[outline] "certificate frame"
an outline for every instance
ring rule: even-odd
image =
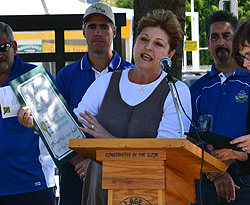
[[[40,65],[10,82],[10,84],[22,107],[27,106],[32,112],[35,129],[43,141],[46,147],[53,159],[57,167],[59,167],[78,154],[68,147],[69,139],[89,138],[90,136],[86,133],[82,132],[78,127],[83,125],[77,121],[77,117],[72,110],[58,90],[57,88],[41,64]]]

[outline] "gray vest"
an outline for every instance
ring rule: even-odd
[[[162,117],[164,102],[169,92],[169,88],[165,77],[161,82],[146,100],[135,106],[130,106],[122,100],[119,90],[119,83],[122,71],[115,71],[112,75],[108,88],[105,95],[97,117],[98,122],[109,132],[116,137],[121,138],[157,138],[157,131]],[[107,205],[108,195],[107,190],[102,189],[102,165],[90,160],[85,178],[82,197],[82,205]]]
[[[121,97],[119,90],[119,83],[122,71],[118,71],[113,73],[106,93],[99,111],[97,118],[98,122],[109,132],[116,137],[121,138],[156,138],[157,134],[158,127],[162,117],[163,112],[163,108],[165,100],[169,92],[169,88],[165,77],[153,92],[146,100],[135,106],[131,106],[124,102]]]

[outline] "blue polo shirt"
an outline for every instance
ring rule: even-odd
[[[34,130],[23,126],[18,121],[18,117],[12,117],[3,119],[1,115],[0,120],[0,196],[19,194],[43,190],[54,185],[54,164],[45,146],[34,132]],[[15,61],[10,74],[8,78],[1,87],[9,85],[9,82],[36,67],[35,65],[23,62],[19,56],[15,56]],[[49,74],[52,79],[53,81],[53,76]]]
[[[60,70],[56,78],[56,80],[57,86],[59,90],[72,109],[76,108],[81,100],[86,91],[95,79],[95,75],[91,65],[90,64],[88,60],[88,54],[86,53],[84,57],[81,59],[67,66]],[[134,67],[134,65],[126,61],[119,56],[116,51],[113,51],[113,58],[108,67],[109,71],[121,70]]]
[[[60,70],[56,78],[56,82],[58,89],[72,109],[76,108],[81,100],[86,91],[95,79],[95,74],[89,62],[88,58],[88,54],[87,52],[83,58],[71,64],[66,66]],[[68,161],[62,166],[62,170],[60,186],[60,205],[65,205],[72,204],[76,205],[81,204],[82,186],[82,180],[79,179],[79,177],[74,168]],[[134,67],[134,65],[126,61],[119,56],[116,51],[113,50],[113,58],[108,67],[109,71],[112,72],[116,70],[121,70],[130,68]]]
[[[249,98],[250,80],[250,75],[248,71],[244,71],[239,68],[230,76],[226,78],[223,73],[219,73],[219,72],[215,70],[215,66],[213,63],[212,67],[211,72],[207,74],[198,80],[190,87],[192,104],[192,118],[197,127],[197,122],[200,115],[209,114],[213,116],[214,121],[212,130],[213,132],[228,136],[234,138],[236,138],[243,135],[247,133],[246,126],[246,120],[248,105]],[[192,125],[189,132],[194,132],[194,128]]]

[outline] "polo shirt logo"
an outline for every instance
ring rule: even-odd
[[[35,182],[35,186],[40,186],[41,184],[41,182]]]
[[[245,102],[248,98],[248,94],[244,92],[246,91],[242,90],[240,92],[235,95],[235,101],[241,103]]]

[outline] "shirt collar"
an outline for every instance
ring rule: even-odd
[[[113,50],[112,53],[113,53],[113,57],[108,67],[109,72],[110,71],[112,70],[116,70],[118,69],[120,65],[122,60],[121,58],[116,51]],[[84,71],[91,70],[92,68],[92,67],[89,62],[87,55],[88,54],[87,52],[81,60],[81,70],[86,70]]]
[[[231,75],[233,76],[237,75],[238,76],[245,76],[249,75],[249,72],[247,71],[242,70],[241,68],[237,68],[237,70]],[[214,76],[220,73],[220,72],[215,69],[215,64],[214,62],[211,68],[210,77]]]

